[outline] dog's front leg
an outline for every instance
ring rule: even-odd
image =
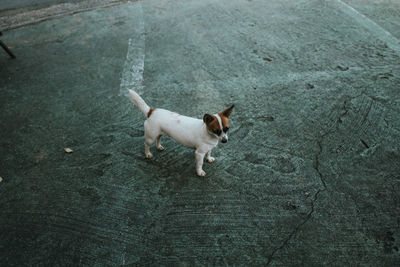
[[[206,153],[202,153],[196,150],[195,152],[196,166],[196,171],[198,176],[204,176],[207,174],[203,171],[202,167],[203,165],[203,161],[205,154]]]
[[[211,157],[211,150],[207,152],[206,155],[206,160],[210,163],[211,163],[215,161],[215,158],[213,157]]]

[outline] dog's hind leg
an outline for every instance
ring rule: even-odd
[[[152,153],[150,151],[150,147],[154,142],[155,141],[157,136],[158,136],[158,133],[155,132],[154,129],[152,129],[147,120],[146,120],[144,124],[145,141],[144,146],[145,144],[145,154],[146,158],[150,158],[149,159],[153,157]]]
[[[162,135],[159,135],[156,139],[156,146],[157,150],[162,151],[164,150],[164,147],[160,144],[161,138]]]
[[[146,137],[145,140],[145,154],[146,158],[150,158],[149,159],[153,157],[152,153],[150,151],[150,147],[151,145],[154,141],[154,139],[151,139]]]

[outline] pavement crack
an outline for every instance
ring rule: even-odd
[[[326,191],[327,189],[325,178],[320,169],[321,163],[321,159],[320,159],[323,149],[323,144],[322,146],[323,141],[328,135],[333,133],[338,130],[339,124],[342,123],[342,118],[348,114],[349,110],[347,99],[343,105],[343,112],[339,116],[335,125],[334,129],[331,129],[322,134],[317,140],[317,144],[319,149],[315,156],[315,162],[313,166],[317,173],[323,187],[323,189],[319,189],[314,196],[314,198],[311,204],[311,210],[306,217],[302,222],[298,224],[288,237],[282,244],[282,245],[273,250],[273,252],[268,256],[268,260],[266,265],[269,265],[273,260],[274,255],[280,250],[284,248],[293,237],[295,235],[299,232],[300,228],[308,222],[312,216],[314,212],[314,206],[318,198],[318,196],[322,191]]]
[[[327,189],[319,189],[314,196],[314,198],[312,202],[311,203],[311,209],[304,220],[296,226],[294,230],[289,234],[288,238],[285,239],[281,246],[278,247],[274,249],[272,253],[268,256],[268,260],[266,264],[267,267],[273,260],[274,255],[280,250],[284,248],[293,237],[295,235],[299,232],[300,228],[308,222],[311,218],[314,212],[314,207],[316,202],[318,198],[319,193],[326,190]]]
[[[317,140],[317,144],[319,149],[315,156],[315,162],[313,167],[316,171],[321,182],[325,190],[327,187],[326,182],[322,173],[320,169],[321,163],[320,157],[322,153],[323,149],[322,144],[325,137],[332,133],[333,133],[338,130],[339,126],[343,121],[343,117],[347,116],[349,112],[349,109],[348,104],[349,100],[345,100],[342,107],[343,111],[339,116],[335,124],[334,129],[331,129],[334,127],[332,127],[320,136]]]
[[[368,149],[371,147],[362,139],[360,139],[361,143]]]
[[[348,106],[347,105],[348,101],[346,100],[345,99],[343,106],[343,108],[342,108],[344,111],[339,117],[337,121],[338,123],[342,123],[342,118],[348,114],[349,110]]]
[[[321,136],[317,141],[317,144],[319,148],[319,150],[315,157],[315,161],[314,168],[315,169],[322,184],[325,189],[327,188],[325,180],[323,175],[320,169],[320,157],[323,149],[322,147],[322,143],[323,139],[331,132],[327,132]]]

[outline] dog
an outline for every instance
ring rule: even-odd
[[[229,118],[234,107],[234,105],[223,111],[215,114],[205,114],[202,120],[200,119],[184,116],[171,111],[159,108],[151,108],[146,103],[135,91],[129,89],[130,98],[148,118],[144,121],[145,149],[145,157],[151,159],[153,156],[150,151],[150,147],[155,141],[157,150],[161,151],[165,149],[161,144],[161,136],[165,135],[169,136],[184,146],[195,149],[196,172],[199,177],[207,175],[203,169],[204,156],[209,163],[215,162],[215,158],[211,156],[211,151],[219,142],[226,143],[228,140]]]

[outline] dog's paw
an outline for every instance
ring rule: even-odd
[[[158,151],[163,151],[165,148],[163,146],[159,145],[157,148]]]
[[[205,159],[208,161],[206,162],[212,163],[216,160],[215,159],[214,157],[209,157]]]
[[[149,153],[145,155],[147,159],[150,159],[154,156],[150,153]]]
[[[201,170],[202,171],[197,171],[197,175],[201,177],[204,177],[206,175],[205,171]]]

